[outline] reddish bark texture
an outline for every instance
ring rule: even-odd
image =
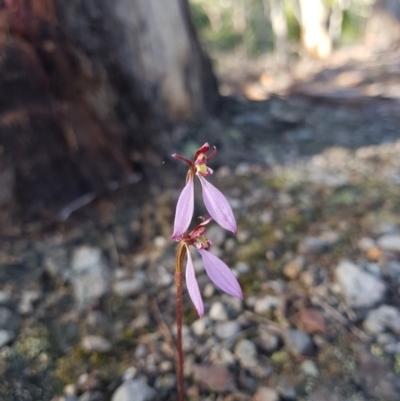
[[[19,209],[30,214],[57,209],[88,191],[101,191],[110,180],[121,179],[131,172],[127,156],[122,151],[122,137],[113,114],[101,115],[101,102],[97,100],[102,92],[107,99],[107,80],[101,70],[96,68],[83,53],[76,50],[58,28],[53,0],[0,0],[0,144],[1,148],[0,163],[0,180],[3,175],[13,178],[7,181],[12,194],[11,198],[1,201],[19,205]]]

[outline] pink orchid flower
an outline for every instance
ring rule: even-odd
[[[186,180],[186,184],[181,193],[178,200],[176,210],[173,233],[171,238],[175,239],[183,234],[188,228],[193,217],[194,205],[194,176],[197,175],[202,186],[202,192],[204,203],[208,212],[215,221],[224,228],[236,234],[236,221],[234,217],[233,212],[225,196],[215,187],[204,178],[214,172],[205,164],[216,154],[216,147],[208,157],[206,154],[210,148],[209,144],[205,143],[195,154],[193,161],[176,154],[171,155],[175,158],[184,161],[189,165],[189,169]]]
[[[201,255],[206,272],[208,276],[215,285],[228,294],[238,298],[243,299],[243,295],[240,285],[231,270],[224,262],[214,255],[206,250],[212,243],[204,237],[206,226],[212,219],[210,218],[203,221],[200,225],[196,226],[192,232],[184,234],[176,239],[177,243],[183,241],[187,249],[187,262],[185,275],[187,288],[191,299],[200,317],[204,316],[204,306],[198,284],[195,276],[195,272],[192,258],[189,249],[189,245],[193,245]]]

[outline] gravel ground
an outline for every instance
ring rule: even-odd
[[[185,379],[188,400],[258,401],[301,400],[320,401],[400,400],[400,150],[399,117],[393,111],[391,100],[376,100],[344,105],[300,96],[255,103],[231,99],[219,119],[208,119],[195,126],[180,127],[162,136],[157,149],[143,155],[143,181],[98,199],[74,213],[64,224],[14,223],[2,228],[0,255],[0,399],[6,401],[80,401],[175,400],[174,338],[175,292],[173,277],[175,244],[171,239],[174,205],[184,182],[185,166],[168,155],[174,152],[189,155],[206,141],[220,150],[209,166],[216,170],[210,181],[228,196],[239,224],[236,237],[213,224],[208,227],[208,237],[213,243],[212,250],[232,268],[244,290],[244,302],[223,294],[212,285],[193,252],[197,276],[205,303],[205,317],[199,321],[188,297],[184,295],[184,327]],[[199,205],[194,215],[205,214]],[[197,206],[202,203],[196,188]]]

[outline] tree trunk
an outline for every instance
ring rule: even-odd
[[[400,2],[397,0],[377,0],[373,7],[373,11],[367,25],[366,32],[366,45],[376,51],[384,51],[389,49],[394,46],[398,46],[400,39]]]
[[[133,171],[131,160],[132,147],[142,146],[148,140],[147,133],[164,123],[198,118],[216,108],[220,99],[209,59],[201,51],[190,17],[187,0],[0,0],[0,144],[3,149],[0,161],[0,182],[9,182],[9,197],[0,196],[0,203],[17,203],[26,211],[56,210],[65,204],[87,193],[98,193],[117,180],[127,179]]]
[[[332,45],[328,32],[328,10],[324,0],[299,0],[301,20],[301,38],[302,44],[306,51],[313,56],[322,58],[327,56],[331,53]]]
[[[275,44],[275,51],[278,59],[278,63],[286,67],[287,61],[287,52],[288,34],[287,23],[285,14],[284,9],[284,0],[270,0],[270,16],[272,28],[274,34]],[[268,5],[266,1],[264,1],[265,7],[266,9]]]
[[[66,1],[56,0],[60,24],[70,38],[74,40],[90,58],[99,59],[105,67],[113,85],[119,95],[123,96],[118,102],[118,107],[125,115],[134,113],[139,122],[147,119],[158,118],[176,121],[196,118],[215,108],[219,99],[216,84],[208,58],[202,53],[190,18],[187,0],[72,0]]]

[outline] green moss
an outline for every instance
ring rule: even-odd
[[[394,361],[393,365],[394,367],[394,371],[398,374],[400,374],[400,353],[396,353],[394,356]]]
[[[290,360],[290,356],[288,352],[282,350],[280,351],[274,352],[271,356],[271,360],[275,363],[281,365],[283,365],[289,362]]]
[[[292,211],[285,216],[285,217],[278,221],[278,227],[282,229],[283,231],[287,233],[302,232],[306,231],[308,224],[308,223],[304,216],[299,212],[293,209],[292,210]]]
[[[60,358],[56,361],[54,373],[55,378],[60,381],[62,385],[75,382],[81,374],[86,372],[97,371],[102,379],[108,382],[122,375],[125,370],[130,366],[129,359],[130,361],[129,351],[123,352],[120,350],[116,350],[112,353],[100,353],[96,352],[88,353],[82,350],[81,346],[76,346],[66,355]]]
[[[268,248],[267,241],[259,240],[253,240],[247,244],[240,247],[237,254],[238,259],[249,263],[254,262],[254,260],[265,259],[265,253]]]
[[[264,182],[265,185],[270,188],[278,191],[286,189],[288,185],[288,181],[286,176],[282,174],[283,175],[275,175],[266,179]]]
[[[50,349],[50,345],[48,333],[47,329],[43,327],[38,327],[29,329],[19,336],[15,342],[13,347],[16,353],[20,354],[20,355],[29,360],[33,359],[46,352]]]
[[[257,272],[252,271],[241,276],[239,280],[243,291],[245,295],[253,295],[259,291],[261,287],[261,281],[257,273]]]

